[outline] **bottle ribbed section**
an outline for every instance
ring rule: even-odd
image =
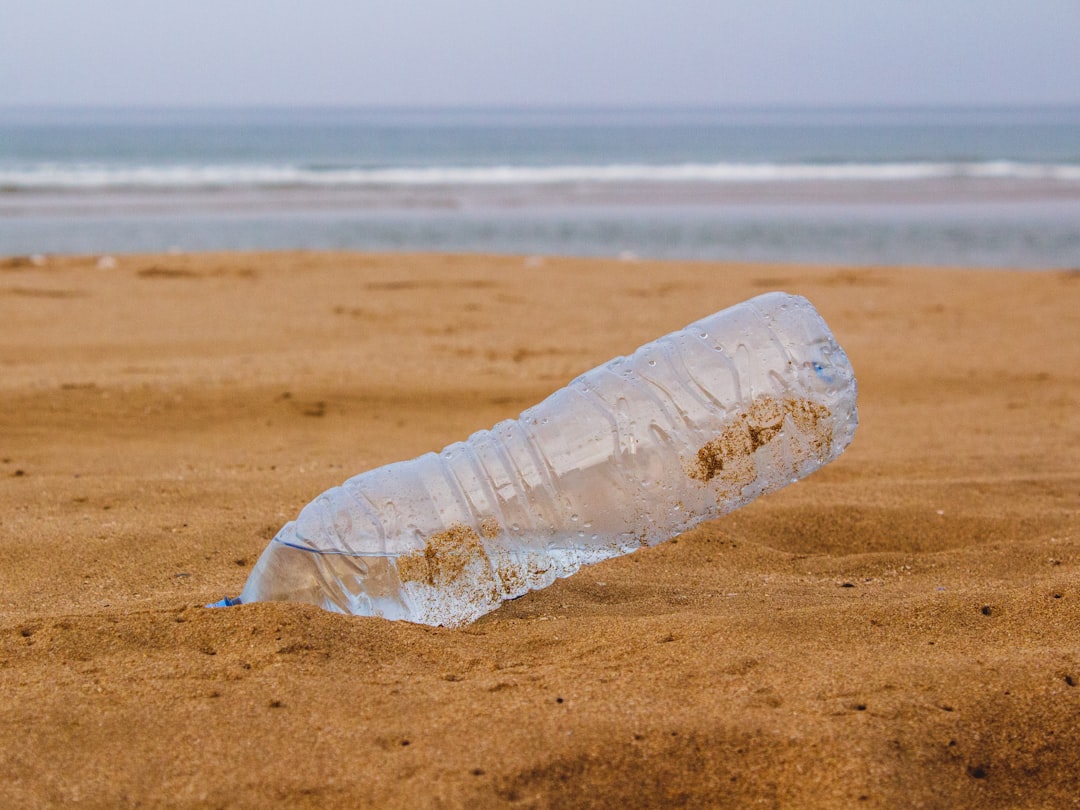
[[[521,415],[434,453],[366,472],[319,496],[275,537],[250,576],[240,600],[294,599],[349,613],[448,625],[466,623],[512,598],[576,571],[580,566],[664,540],[800,478],[835,458],[850,442],[857,423],[855,378],[847,359],[820,316],[805,299],[774,292],[713,315],[588,372]]]

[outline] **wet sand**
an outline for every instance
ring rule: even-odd
[[[64,259],[0,261],[0,806],[385,807],[747,807],[1067,807],[1080,802],[1080,269],[1042,272],[764,266],[441,256],[278,253]],[[595,566],[456,630],[337,616],[303,605],[263,604],[208,611],[202,604],[237,593],[268,539],[318,492],[366,469],[438,448],[531,406],[580,372],[725,306],[773,288],[803,294],[815,303],[852,359],[859,381],[861,425],[848,452],[818,474],[661,546]]]

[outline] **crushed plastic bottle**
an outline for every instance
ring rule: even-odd
[[[856,383],[849,361],[819,314],[805,298],[771,292],[729,308],[587,372],[514,420],[507,420],[443,450],[362,473],[317,497],[271,541],[249,576],[238,602],[293,600],[312,603],[331,611],[446,626],[467,624],[508,600],[544,587],[586,565],[660,543],[805,476],[839,456],[852,439],[857,424]]]

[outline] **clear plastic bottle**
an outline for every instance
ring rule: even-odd
[[[851,441],[857,422],[855,377],[846,356],[809,300],[772,292],[724,310],[589,371],[526,412],[435,453],[365,472],[318,496],[275,536],[256,564],[239,598],[220,603],[290,600],[313,603],[331,611],[448,626],[462,625],[529,591],[542,588],[586,565],[665,541],[703,521],[717,517],[804,476],[837,457]]]

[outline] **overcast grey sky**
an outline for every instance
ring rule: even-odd
[[[1080,0],[597,0],[184,0],[169,3],[144,0],[0,0],[0,104],[205,105],[414,105],[957,104],[1080,103]]]

